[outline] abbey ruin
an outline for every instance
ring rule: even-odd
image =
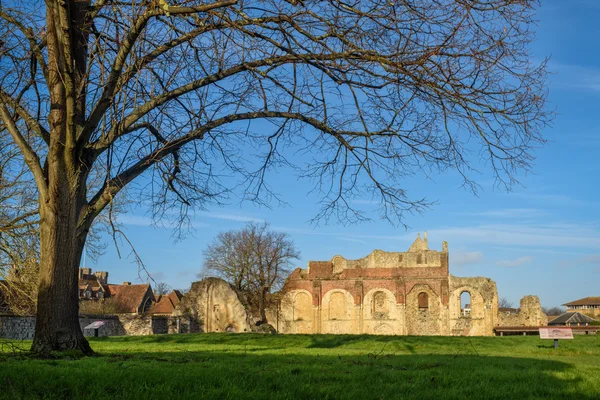
[[[493,329],[498,326],[539,326],[547,324],[547,317],[541,310],[541,306],[537,296],[525,296],[521,301],[521,310],[518,314],[506,315],[498,311],[498,295],[495,282],[485,277],[461,278],[450,275],[449,270],[448,243],[443,241],[441,251],[429,250],[426,232],[423,238],[418,237],[407,252],[388,252],[377,250],[359,260],[350,260],[338,255],[327,261],[310,261],[306,270],[297,268],[289,277],[283,289],[275,326],[280,333],[382,334],[389,335],[445,335],[488,336],[494,334]],[[461,294],[469,293],[470,299],[468,308],[461,308]]]

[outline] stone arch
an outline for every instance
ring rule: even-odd
[[[321,316],[323,333],[355,333],[355,326],[356,322],[354,301],[353,297],[347,290],[341,289],[334,289],[329,291],[323,296]]]
[[[375,288],[366,293],[363,300],[363,318],[367,320],[372,319],[389,319],[395,310],[395,296],[390,290],[382,288]]]
[[[460,316],[466,318],[471,318],[471,310],[472,298],[471,294],[469,290],[464,290],[460,293],[459,298]]]
[[[474,319],[481,318],[484,316],[485,301],[481,293],[476,288],[466,285],[462,285],[456,288],[450,293],[449,306],[450,318],[457,318],[466,317]],[[470,310],[467,315],[464,315],[461,299],[463,293],[469,293],[469,298]]]
[[[306,291],[296,291],[296,292],[293,298],[293,321],[312,321],[313,317],[312,296]]]
[[[339,255],[335,255],[331,260],[332,266],[332,272],[335,274],[340,273],[345,269],[347,262],[347,261],[343,256]]]
[[[348,318],[348,313],[346,301],[344,293],[336,291],[331,294],[328,304],[328,320],[344,320]]]
[[[313,309],[312,295],[309,291],[302,289],[297,289],[289,292],[285,295],[280,304],[281,310],[281,317],[283,321],[282,329],[281,331],[285,333],[313,333],[314,307]]]

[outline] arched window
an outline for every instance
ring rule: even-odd
[[[467,291],[463,291],[460,296],[460,304],[461,316],[464,317],[470,317],[471,315],[471,296],[469,292]]]
[[[143,306],[142,311],[144,313],[148,311],[151,308],[152,304],[152,300],[149,298],[147,298]]]
[[[424,292],[420,292],[418,296],[418,304],[419,310],[428,310],[429,306],[429,303],[428,294]]]
[[[336,292],[331,295],[329,303],[329,320],[345,320],[347,316],[346,315],[346,299],[344,294],[340,292]]]
[[[384,318],[389,312],[389,308],[386,294],[382,291],[378,291],[374,293],[372,301],[372,307],[371,311],[374,318]]]
[[[310,295],[303,292],[299,292],[295,297],[294,301],[293,314],[294,320],[299,321],[308,321],[312,320],[312,303]]]

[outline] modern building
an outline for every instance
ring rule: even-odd
[[[566,312],[548,322],[548,326],[588,326],[592,323],[597,321],[596,320],[588,316],[578,312]]]
[[[567,308],[567,312],[580,312],[595,317],[600,316],[600,297],[586,297],[581,299],[573,301],[563,304]]]

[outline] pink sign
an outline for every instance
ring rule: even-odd
[[[558,327],[556,328],[539,328],[540,339],[573,339],[573,334],[571,328],[563,327]]]

